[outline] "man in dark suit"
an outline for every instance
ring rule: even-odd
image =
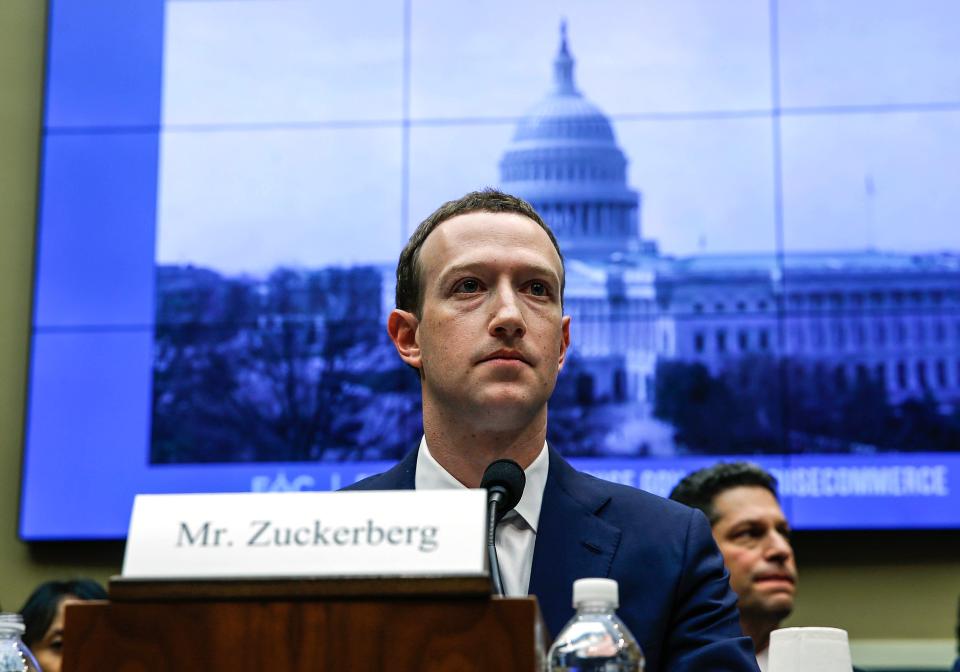
[[[793,610],[798,578],[796,562],[790,540],[790,527],[778,501],[776,479],[760,467],[748,462],[717,463],[693,472],[680,481],[670,494],[670,498],[702,511],[708,519],[729,573],[731,586],[738,596],[741,628],[752,640],[761,672],[765,672],[768,666],[770,635]]]
[[[389,316],[387,329],[401,359],[419,372],[422,392],[424,436],[419,447],[390,471],[354,484],[355,489],[478,487],[485,468],[493,459],[512,458],[526,471],[527,484],[520,502],[496,530],[503,580],[509,595],[537,595],[548,628],[555,636],[572,615],[571,585],[579,577],[610,577],[620,584],[620,614],[643,648],[649,672],[756,671],[750,640],[741,635],[733,594],[706,519],[700,512],[629,487],[608,483],[576,471],[546,444],[547,404],[570,344],[570,317],[563,315],[564,266],[556,238],[537,213],[520,199],[488,189],[445,204],[419,225],[401,254],[397,270],[397,307]]]

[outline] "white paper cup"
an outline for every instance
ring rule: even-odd
[[[793,627],[773,631],[770,636],[768,672],[851,672],[852,666],[847,632],[841,629],[825,627]]]

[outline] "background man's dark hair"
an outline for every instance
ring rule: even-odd
[[[55,617],[60,603],[64,598],[72,596],[82,600],[107,599],[106,590],[95,581],[88,579],[79,579],[67,581],[50,581],[40,584],[27,599],[20,611],[25,625],[25,632],[22,639],[29,648],[43,639]]]
[[[530,204],[519,198],[490,188],[480,191],[470,192],[459,199],[446,202],[424,220],[413,233],[400,255],[396,273],[396,307],[414,314],[419,318],[421,314],[423,300],[421,270],[419,260],[420,251],[427,237],[443,222],[456,216],[475,212],[512,213],[527,217],[539,225],[547,234],[558,254],[563,266],[563,257],[555,236],[551,230]],[[565,279],[565,272],[561,277],[561,300],[562,298]]]
[[[766,488],[777,498],[777,481],[772,475],[757,465],[749,462],[736,462],[732,463],[720,463],[691,473],[681,480],[674,488],[670,494],[671,499],[703,511],[712,526],[718,518],[713,502],[718,495],[727,490],[742,486],[756,486]]]

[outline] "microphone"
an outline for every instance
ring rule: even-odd
[[[515,461],[508,459],[500,459],[491,463],[484,472],[480,487],[488,491],[488,532],[487,541],[491,578],[495,594],[505,596],[495,544],[495,532],[496,526],[506,513],[513,509],[520,500],[525,486],[525,475],[522,469]]]

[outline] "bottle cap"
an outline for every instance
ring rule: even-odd
[[[20,636],[24,634],[25,630],[25,626],[22,617],[19,613],[0,613],[0,632],[9,633],[14,633]]]
[[[573,605],[575,609],[585,603],[605,603],[615,609],[619,607],[618,590],[618,584],[615,580],[604,578],[583,578],[575,581],[573,585]]]

